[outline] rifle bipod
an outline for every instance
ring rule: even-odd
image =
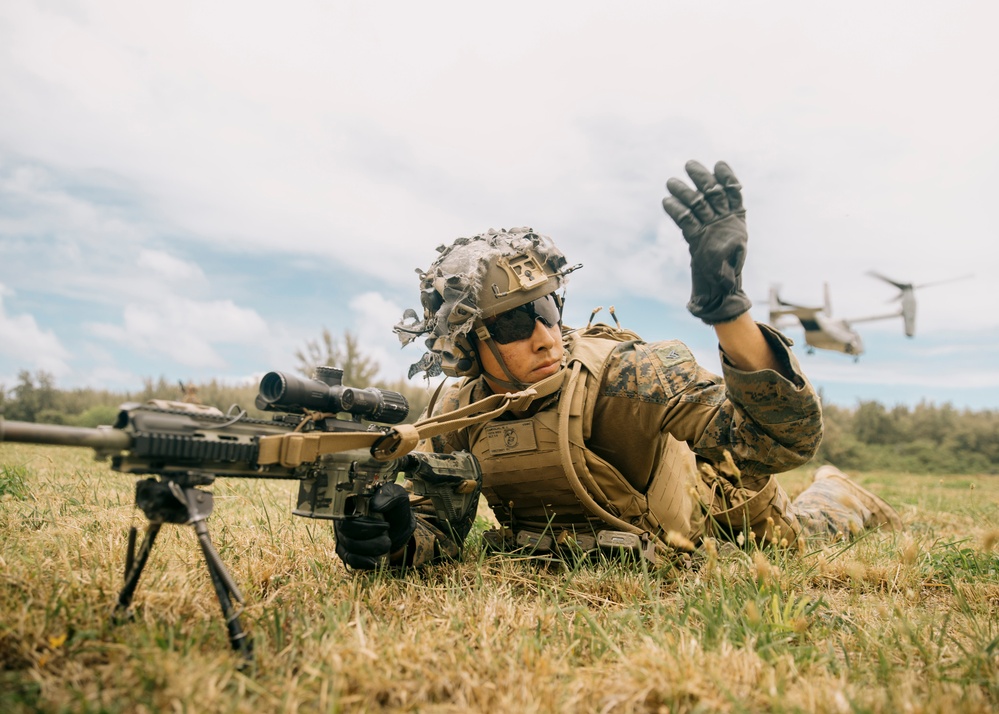
[[[145,514],[149,522],[137,554],[135,548],[137,530],[134,526],[130,528],[125,563],[125,581],[116,603],[113,617],[116,622],[126,619],[138,583],[162,523],[191,524],[196,532],[226,625],[231,646],[249,663],[253,658],[252,639],[243,630],[239,620],[239,613],[233,605],[233,599],[242,605],[243,597],[231,575],[226,569],[209,536],[206,520],[213,510],[213,494],[194,487],[212,482],[212,477],[190,474],[184,477],[170,476],[160,480],[150,478],[136,482],[136,504]]]

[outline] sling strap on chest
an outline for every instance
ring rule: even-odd
[[[399,424],[386,431],[358,432],[353,431],[293,433],[260,437],[259,445],[258,465],[278,464],[290,469],[313,461],[321,455],[368,448],[376,460],[387,462],[409,453],[423,440],[492,420],[510,410],[525,411],[534,401],[554,394],[560,388],[565,375],[562,370],[529,388],[515,393],[494,394],[450,412],[426,418],[412,424]]]
[[[583,476],[587,482],[585,486],[576,468],[570,443],[570,432],[579,430],[576,438],[581,440],[584,427],[589,427],[592,416],[592,406],[587,414],[583,388],[587,375],[583,372],[584,360],[594,358],[601,363],[594,372],[599,375],[603,364],[617,346],[615,342],[607,340],[597,340],[595,345],[589,345],[583,350],[589,350],[589,354],[573,354],[570,369],[558,408],[558,427],[559,451],[563,471],[569,484],[580,503],[591,513],[599,518],[613,530],[637,535],[645,546],[643,552],[653,563],[666,554],[665,546],[650,529],[648,507],[644,508],[641,527],[612,513],[594,498],[593,493],[602,494],[604,490],[594,479],[582,458]],[[640,497],[616,469],[609,469],[608,473],[613,474],[616,489],[632,493],[635,499]],[[575,430],[570,430],[570,416],[574,413],[579,413],[580,422]],[[592,362],[587,367],[588,371],[594,366]]]

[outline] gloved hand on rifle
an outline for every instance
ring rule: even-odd
[[[380,486],[371,497],[369,504],[370,514],[381,514],[384,520],[371,515],[352,517],[334,521],[336,541],[336,553],[345,564],[354,569],[371,570],[377,568],[380,558],[394,554],[408,544],[416,528],[416,519],[409,502],[409,492],[402,486],[396,483],[388,483]]]
[[[692,189],[680,179],[670,178],[665,186],[671,195],[662,199],[663,208],[680,228],[689,248],[691,258],[692,292],[687,307],[692,314],[709,325],[733,320],[750,309],[751,301],[742,289],[741,273],[745,260],[748,237],[740,185],[731,168],[724,162],[717,162],[713,174],[697,161],[687,161],[685,169],[698,190]]]

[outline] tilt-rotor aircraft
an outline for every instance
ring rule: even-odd
[[[888,313],[848,319],[833,319],[828,283],[824,283],[824,304],[818,307],[798,305],[784,301],[780,296],[776,285],[771,285],[769,299],[769,324],[779,329],[786,327],[788,317],[796,318],[804,330],[805,341],[808,346],[806,351],[812,355],[816,349],[840,352],[853,356],[855,362],[865,350],[860,334],[851,326],[855,323],[902,318],[905,336],[912,338],[915,334],[916,304],[914,290],[921,288],[971,277],[965,276],[918,285],[898,282],[874,271],[867,273],[896,287],[901,292],[892,300],[902,303],[897,311]]]

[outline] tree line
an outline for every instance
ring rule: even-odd
[[[815,460],[855,471],[885,470],[918,473],[963,474],[999,474],[999,410],[960,410],[948,404],[921,403],[911,408],[900,404],[890,408],[876,401],[862,401],[852,408],[824,403],[825,436]],[[80,426],[94,426],[113,423],[120,404],[154,399],[193,400],[227,410],[232,405],[243,407],[252,417],[269,418],[253,406],[258,388],[256,384],[228,384],[217,381],[189,385],[179,381],[144,379],[142,390],[119,392],[83,388],[68,390],[58,389],[52,375],[43,371],[31,372],[24,370],[13,387],[0,384],[0,413],[5,419]],[[311,377],[317,365],[337,366],[344,370],[343,384],[358,387],[377,387],[402,393],[410,403],[410,422],[419,417],[429,400],[428,387],[402,379],[389,382],[377,379],[378,364],[362,352],[357,338],[347,330],[340,340],[324,329],[318,339],[309,341],[295,353],[298,373]]]
[[[55,378],[48,372],[22,370],[18,375],[16,384],[9,388],[0,382],[0,416],[9,420],[91,427],[113,423],[122,403],[143,402],[153,399],[194,402],[214,406],[226,412],[233,404],[245,410],[251,417],[269,419],[270,415],[254,407],[258,389],[257,383],[232,384],[214,380],[196,384],[177,380],[144,378],[142,389],[122,392],[84,388],[65,390],[57,388]],[[374,387],[400,392],[410,404],[409,421],[415,421],[429,402],[429,391],[425,386],[402,379],[391,381],[376,378],[379,365],[361,350],[359,340],[348,330],[339,340],[324,328],[318,339],[308,341],[295,354],[297,372],[311,378],[317,366],[332,366],[343,369],[343,385],[355,387]]]
[[[876,401],[860,401],[854,409],[824,403],[825,434],[817,458],[846,470],[887,470],[920,473],[961,474],[999,474],[999,411],[958,409],[949,404],[939,405],[923,402],[911,408],[903,405],[888,407]]]

